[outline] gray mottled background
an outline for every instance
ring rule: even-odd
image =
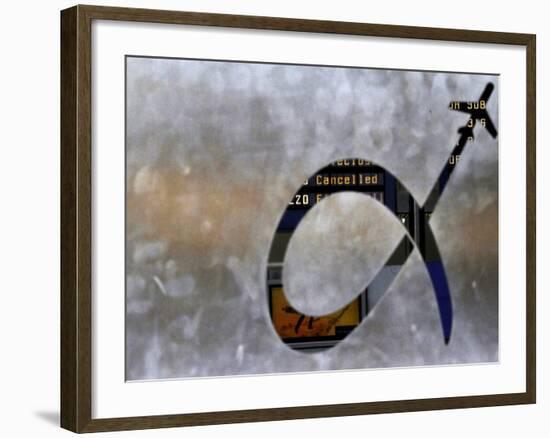
[[[434,293],[419,254],[415,250],[391,287],[360,327],[332,349],[311,355],[293,351],[282,343],[270,324],[265,277],[268,253],[275,228],[293,193],[318,169],[339,158],[358,157],[373,160],[395,174],[422,204],[458,138],[457,130],[469,116],[447,109],[451,100],[477,100],[488,80],[497,85],[488,109],[497,127],[498,78],[478,75],[141,58],[127,58],[126,376],[129,380],[362,368],[498,361],[498,144],[477,126],[475,142],[468,144],[431,221],[447,270],[455,311],[453,334],[448,347],[443,340]],[[311,211],[312,230],[333,229],[335,242],[357,239],[362,226],[392,219],[360,196],[325,204],[323,216]],[[326,278],[341,279],[338,260],[361,256],[367,274],[381,263],[379,255],[390,253],[400,236],[398,227],[377,225],[376,238],[367,254],[357,254],[357,248],[330,247],[324,239],[312,240],[310,251],[326,254],[318,260]],[[347,210],[373,211],[364,222],[339,225],[343,200]],[[335,288],[322,288],[321,302],[331,302]],[[313,293],[302,297],[304,307],[316,308]],[[336,305],[350,297],[333,297]]]

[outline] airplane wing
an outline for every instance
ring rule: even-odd
[[[479,101],[484,101],[486,104],[494,89],[494,87],[493,83],[488,83],[486,86],[479,99]],[[472,114],[477,110],[473,109],[468,109],[468,102],[459,102],[458,107],[458,108],[453,107],[452,109],[462,112],[470,114]]]
[[[475,120],[478,120],[482,118],[485,119],[485,127],[492,137],[495,138],[497,137],[498,133],[495,126],[494,125],[487,112],[487,111],[483,110],[483,117],[479,117],[479,115],[476,115]],[[461,102],[461,107],[456,109],[458,111],[464,112],[470,114],[473,112],[470,110],[466,110],[462,108],[462,104]],[[458,131],[461,132],[460,130]]]
[[[459,102],[458,107],[459,108],[454,107],[451,109],[469,114],[471,114],[473,110],[469,109],[467,109],[468,107],[468,102]]]
[[[487,101],[491,95],[494,89],[494,84],[489,82],[486,86],[479,100],[487,102]]]
[[[487,115],[485,118],[485,127],[492,137],[495,138],[497,137],[497,131],[492,121],[488,115],[487,113]]]
[[[496,139],[497,131],[495,127],[486,110],[484,111],[485,119],[485,127],[492,137]],[[494,89],[493,83],[488,83],[485,88],[480,98],[480,101],[484,100],[487,104],[487,102],[492,93]]]

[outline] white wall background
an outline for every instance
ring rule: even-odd
[[[0,429],[3,436],[26,436],[35,437],[68,436],[69,432],[59,429],[59,174],[59,10],[74,5],[69,0],[4,2],[0,19],[0,47],[2,55],[0,69],[0,330],[2,345],[0,364]],[[538,118],[538,273],[538,405],[505,407],[265,423],[105,434],[109,436],[155,436],[220,437],[228,435],[274,437],[313,434],[320,436],[350,436],[351,432],[374,436],[440,437],[521,436],[546,437],[550,410],[550,381],[544,377],[549,361],[550,347],[543,348],[550,326],[545,320],[546,300],[544,296],[550,280],[545,262],[548,251],[542,247],[550,244],[550,234],[544,225],[550,220],[550,211],[544,189],[549,182],[542,166],[550,161],[549,152],[542,147],[548,135],[544,122],[550,95],[543,78],[550,74],[546,57],[550,35],[544,2],[528,0],[517,2],[461,0],[453,3],[430,1],[407,1],[363,2],[350,0],[299,2],[295,0],[259,1],[188,0],[182,1],[113,0],[94,4],[321,19],[537,33]]]

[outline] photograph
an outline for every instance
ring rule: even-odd
[[[332,66],[280,64],[216,60],[143,57],[126,56],[126,149],[126,315],[125,319],[126,379],[134,380],[480,363],[499,361],[499,283],[498,74],[415,71]]]

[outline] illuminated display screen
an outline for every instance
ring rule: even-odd
[[[405,227],[424,253],[426,261],[432,263],[440,263],[440,258],[431,234],[426,229],[434,204],[429,198],[422,210],[415,204],[411,196],[395,177],[370,161],[358,159],[347,159],[333,162],[307,179],[292,198],[275,234],[275,242],[280,241],[285,242],[307,212],[326,197],[334,193],[349,191],[361,192],[376,199],[392,211]],[[271,267],[268,274],[270,295],[271,318],[275,329],[283,341],[297,349],[309,348],[309,343],[322,340],[336,342],[343,338],[367,316],[369,310],[375,303],[378,298],[367,290],[345,308],[335,313],[317,318],[311,318],[296,311],[286,299],[280,281],[280,267]],[[387,262],[385,269],[404,264],[413,248],[409,242],[402,242]],[[445,184],[449,174],[459,161],[460,155],[456,154],[449,159],[431,196],[436,199],[441,186]],[[270,263],[283,263],[284,254],[280,253],[277,260],[271,258]]]
[[[384,171],[370,161],[357,159],[335,161],[318,172],[312,177],[306,180],[301,188],[293,197],[289,204],[288,210],[296,210],[309,209],[319,202],[326,196],[331,193],[353,189],[357,191],[362,191],[374,197],[381,202],[384,203],[384,191],[385,184]]]
[[[307,317],[294,309],[286,299],[281,286],[273,286],[270,288],[271,298],[271,310],[273,322],[277,332],[286,342],[310,340],[337,340],[346,336],[352,329],[358,325],[361,319],[360,303],[361,297],[355,300],[341,310],[325,316],[317,318],[313,317]]]
[[[382,367],[494,362],[499,360],[498,221],[498,77],[494,75],[368,68],[126,56],[125,201],[125,375],[129,380],[377,368]],[[298,352],[320,355],[312,360]]]

